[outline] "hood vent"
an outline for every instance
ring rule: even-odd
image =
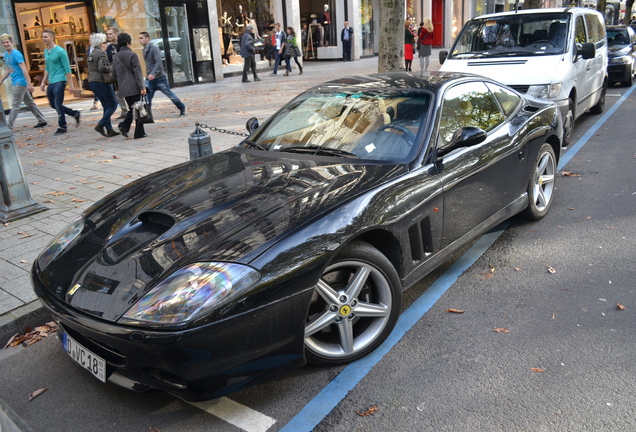
[[[164,232],[174,226],[176,222],[174,218],[168,214],[156,211],[149,211],[139,214],[138,219],[145,225],[163,229]]]

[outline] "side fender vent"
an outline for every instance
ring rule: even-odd
[[[170,215],[165,213],[154,211],[149,211],[139,214],[138,219],[145,225],[149,225],[162,228],[166,231],[176,224],[176,220]]]

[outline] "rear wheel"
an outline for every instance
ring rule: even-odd
[[[556,169],[556,160],[554,152],[550,144],[544,143],[541,148],[534,164],[535,168],[532,173],[529,180],[528,193],[529,201],[528,206],[521,215],[532,220],[538,220],[544,217],[548,212],[553,200],[553,194],[555,185]]]
[[[401,287],[398,275],[391,263],[381,252],[366,243],[356,242],[347,246],[327,268],[315,287],[309,308],[305,331],[305,351],[308,362],[321,365],[335,365],[347,363],[365,356],[377,348],[389,335],[396,323],[401,305]]]

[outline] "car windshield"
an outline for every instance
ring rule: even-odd
[[[567,44],[566,36],[568,32],[569,15],[562,13],[520,14],[491,17],[469,21],[460,35],[450,57],[461,58],[506,57],[560,54],[564,52]]]
[[[414,91],[317,93],[302,94],[290,102],[258,130],[251,140],[246,141],[247,145],[269,151],[304,153],[386,161],[404,161],[415,147],[426,120],[431,94],[423,92],[415,92]]]
[[[621,29],[615,30],[607,29],[607,37],[608,45],[612,46],[613,45],[625,45],[629,44],[629,35],[626,29]]]

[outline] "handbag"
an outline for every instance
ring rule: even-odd
[[[133,108],[135,114],[135,118],[136,122],[143,124],[154,123],[153,114],[152,116],[151,107],[147,101],[146,95],[142,95],[140,100],[134,103],[132,108]]]
[[[77,31],[75,23],[73,17],[69,17],[68,22],[69,27],[70,35],[72,35],[76,34]]]
[[[116,78],[112,69],[111,70],[110,72],[102,72],[102,75],[104,83],[109,84],[117,83],[116,82]]]

